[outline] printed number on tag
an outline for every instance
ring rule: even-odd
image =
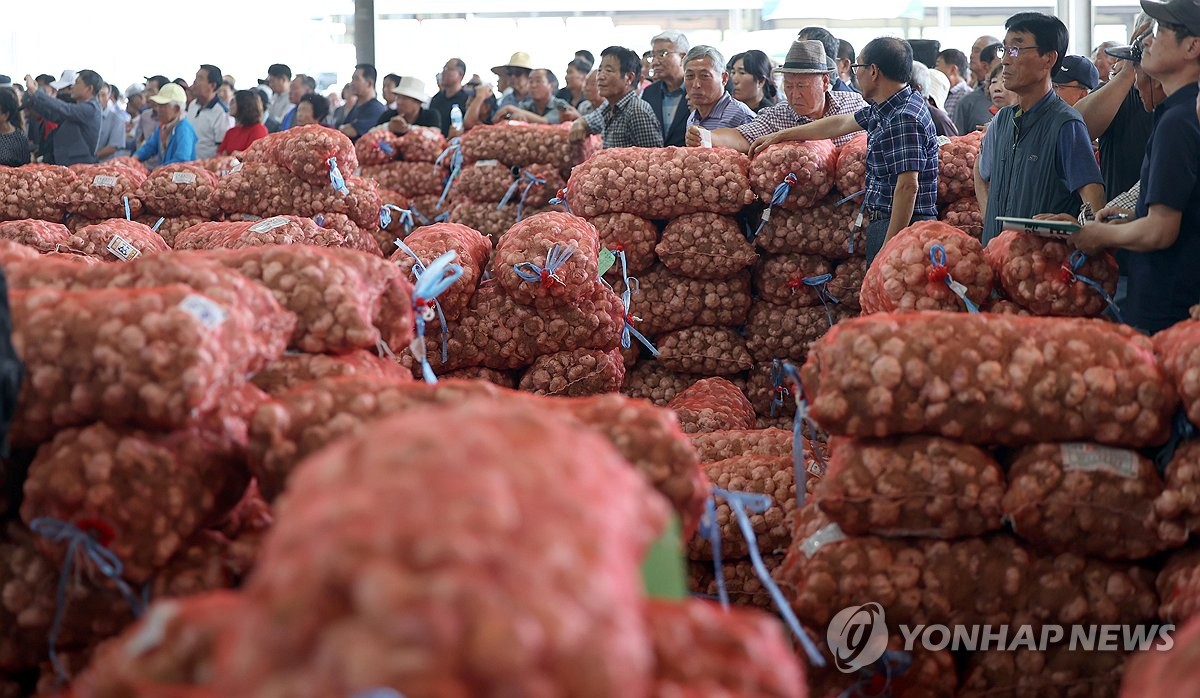
[[[139,250],[126,240],[118,235],[113,235],[107,246],[108,251],[123,261],[129,261],[137,257],[141,254]]]
[[[1100,471],[1109,472],[1127,478],[1136,478],[1138,473],[1138,462],[1137,455],[1131,451],[1106,447],[1088,443],[1063,443],[1060,447],[1064,470]]]
[[[189,294],[180,304],[181,308],[192,315],[207,327],[212,328],[217,327],[225,321],[227,316],[226,312],[222,307],[206,297],[196,294]]]
[[[111,188],[115,187],[118,181],[116,176],[108,175],[96,175],[93,179],[93,185],[102,187]]]
[[[256,233],[266,233],[276,228],[286,225],[290,222],[287,218],[280,216],[265,219],[250,227],[249,230]]]
[[[176,184],[194,184],[196,181],[196,175],[192,172],[174,172],[171,177],[171,181]]]

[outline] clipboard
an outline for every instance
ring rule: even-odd
[[[1025,218],[999,216],[995,219],[1001,223],[1003,229],[1020,231],[1041,237],[1063,240],[1068,239],[1081,228],[1078,223],[1052,220],[1040,220]]]

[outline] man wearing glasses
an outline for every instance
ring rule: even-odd
[[[998,216],[1030,218],[1038,214],[1078,213],[1084,201],[1096,212],[1106,205],[1103,181],[1083,118],[1053,91],[1051,76],[1060,69],[1068,42],[1068,31],[1059,19],[1041,13],[1025,12],[1008,18],[1002,56],[1004,87],[1018,96],[1018,104],[1000,109],[986,132],[976,164],[975,178],[984,222],[983,241],[985,245],[1002,231]]]
[[[1143,9],[1155,22],[1142,42],[1141,70],[1161,82],[1167,98],[1155,108],[1153,125],[1142,166],[1141,188],[1135,212],[1114,208],[1098,211],[1097,222],[1089,223],[1072,237],[1076,246],[1088,254],[1111,247],[1128,250],[1127,263],[1129,278],[1128,296],[1122,307],[1124,319],[1139,330],[1154,333],[1188,317],[1188,308],[1200,299],[1200,115],[1194,111],[1200,88],[1200,0],[1140,0]],[[1130,217],[1112,222],[1099,222],[1121,213]]]
[[[1098,71],[1090,59],[1083,56],[1069,55],[1064,58],[1059,70],[1055,72],[1052,79],[1053,88],[1060,98],[1073,107],[1082,99],[1099,86],[1100,78]]]

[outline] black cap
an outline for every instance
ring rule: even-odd
[[[1192,35],[1200,35],[1200,0],[1141,0],[1140,4],[1144,12],[1155,20],[1165,23],[1185,26]]]
[[[1064,84],[1076,81],[1089,90],[1094,89],[1099,85],[1099,75],[1097,69],[1090,59],[1082,56],[1068,55],[1063,58],[1060,69],[1054,73],[1052,79],[1055,84]]]
[[[1103,51],[1108,55],[1118,59],[1124,60],[1139,64],[1142,56],[1141,41],[1137,41],[1133,44],[1107,48]]]

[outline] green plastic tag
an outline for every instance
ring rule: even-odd
[[[598,266],[599,276],[604,276],[612,267],[616,261],[616,255],[611,251],[604,247],[599,254],[599,262]]]
[[[688,596],[680,521],[677,515],[673,514],[663,534],[650,548],[642,564],[642,574],[645,590],[648,597],[666,599],[683,599]]]

